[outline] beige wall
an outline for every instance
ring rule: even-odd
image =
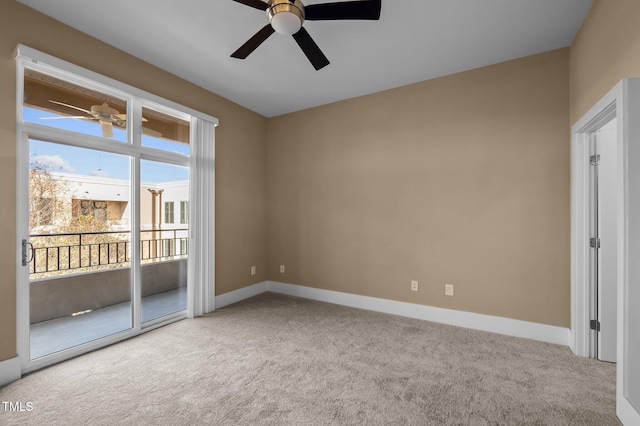
[[[570,50],[570,93],[571,123],[575,123],[579,119],[622,78],[640,77],[640,0],[595,0],[593,5],[579,32],[576,36]]]
[[[15,127],[15,64],[13,52],[17,44],[21,43],[150,92],[219,118],[220,124],[216,132],[216,290],[219,295],[266,279],[264,256],[266,240],[265,189],[266,147],[265,143],[266,119],[227,100],[169,74],[21,5],[14,1],[3,1],[0,13],[0,148],[0,185],[3,201],[0,205],[0,238],[3,242],[0,263],[0,361],[16,355],[15,255],[14,244],[16,240],[15,223],[16,142]],[[248,270],[252,264],[258,266],[258,275],[251,277]]]
[[[350,293],[499,316],[565,327],[570,326],[570,178],[568,49],[563,49],[270,119],[268,123],[268,188],[267,205],[269,279]],[[444,296],[444,283],[455,284],[455,297]],[[419,280],[420,292],[410,292],[410,280]],[[278,264],[286,264],[286,274],[279,274]]]

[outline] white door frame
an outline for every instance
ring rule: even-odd
[[[591,134],[614,116],[618,117],[618,107],[620,103],[614,93],[610,92],[588,113],[572,127],[572,185],[571,214],[572,218],[571,239],[571,297],[572,307],[570,347],[575,354],[587,357],[593,354],[593,339],[589,325],[592,315],[591,299],[592,295],[591,270],[591,255],[590,241],[592,229],[591,222],[591,211],[593,207],[591,196],[591,173],[590,168],[591,142]],[[618,120],[618,128],[622,121]],[[620,137],[616,143],[620,143]]]
[[[595,299],[593,317],[598,322],[596,330],[592,330],[592,336],[596,337],[594,351],[597,358],[603,361],[616,362],[617,338],[617,208],[617,172],[618,168],[617,157],[617,120],[614,116],[609,121],[593,133],[592,157],[596,154],[595,165],[591,168],[597,181],[597,185],[593,187],[594,203],[592,211],[594,215],[594,235],[598,240],[598,248],[591,250],[596,261],[593,265],[594,275],[592,293]]]
[[[630,376],[625,373],[631,364],[629,344],[637,338],[630,330],[629,312],[632,302],[639,303],[638,299],[630,300],[629,286],[640,286],[640,261],[631,259],[640,259],[640,118],[640,79],[624,79],[613,88],[572,127],[572,183],[571,216],[572,220],[571,237],[571,302],[572,306],[570,346],[574,353],[581,356],[589,356],[590,333],[589,324],[590,292],[590,169],[589,158],[590,152],[589,133],[598,128],[614,113],[617,118],[617,140],[618,156],[617,179],[617,225],[618,263],[617,303],[618,315],[617,342],[617,415],[624,424],[640,424],[640,414],[627,399]],[[634,377],[634,384],[640,379]]]

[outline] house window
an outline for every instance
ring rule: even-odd
[[[173,224],[174,222],[174,202],[165,202],[165,209],[164,207],[165,213],[165,223],[169,224]]]
[[[73,209],[74,217],[82,216],[91,217],[102,223],[107,223],[107,201],[83,200],[73,200],[72,204],[75,208]]]
[[[30,225],[33,229],[43,225],[51,225],[53,222],[53,200],[50,198],[37,198],[31,200],[30,215]]]
[[[180,204],[180,223],[183,224],[187,224],[188,222],[188,201],[181,201]]]

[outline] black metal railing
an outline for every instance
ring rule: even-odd
[[[53,234],[30,234],[29,244],[30,256],[29,270],[30,274],[39,274],[78,270],[86,268],[93,269],[102,269],[126,265],[131,260],[131,244],[129,239],[130,231],[110,231],[102,232],[65,233]],[[184,256],[188,255],[188,228],[161,230],[141,230],[140,251],[140,258],[143,262]]]

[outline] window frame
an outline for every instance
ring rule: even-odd
[[[180,224],[188,224],[189,207],[189,203],[190,202],[182,200],[184,201],[180,201]]]
[[[174,201],[165,201],[164,204],[164,223],[167,224],[175,224],[175,205]]]
[[[28,239],[29,231],[28,217],[29,207],[29,197],[21,188],[28,188],[28,138],[99,149],[104,151],[135,156],[137,161],[131,169],[139,182],[139,161],[143,159],[188,166],[191,171],[189,198],[194,201],[190,223],[188,244],[191,255],[188,267],[189,287],[187,317],[194,317],[213,311],[215,306],[215,233],[214,225],[215,203],[214,185],[215,173],[215,128],[218,124],[217,118],[192,109],[23,45],[18,45],[15,50],[16,70],[16,113],[17,179],[16,256],[20,258],[22,239]],[[102,138],[24,121],[23,110],[25,69],[32,69],[85,87],[89,87],[127,100],[127,143]],[[136,327],[129,331],[40,359],[30,360],[29,349],[29,285],[28,269],[19,260],[16,264],[17,310],[17,350],[23,374],[63,360],[145,332],[165,324],[160,321],[142,329],[139,310],[134,314]],[[183,117],[190,122],[190,156],[177,157],[174,153],[148,147],[141,149],[142,115],[143,107]],[[133,300],[140,300],[140,286],[136,286]],[[133,229],[140,230],[139,222]],[[207,213],[198,217],[197,212]]]

